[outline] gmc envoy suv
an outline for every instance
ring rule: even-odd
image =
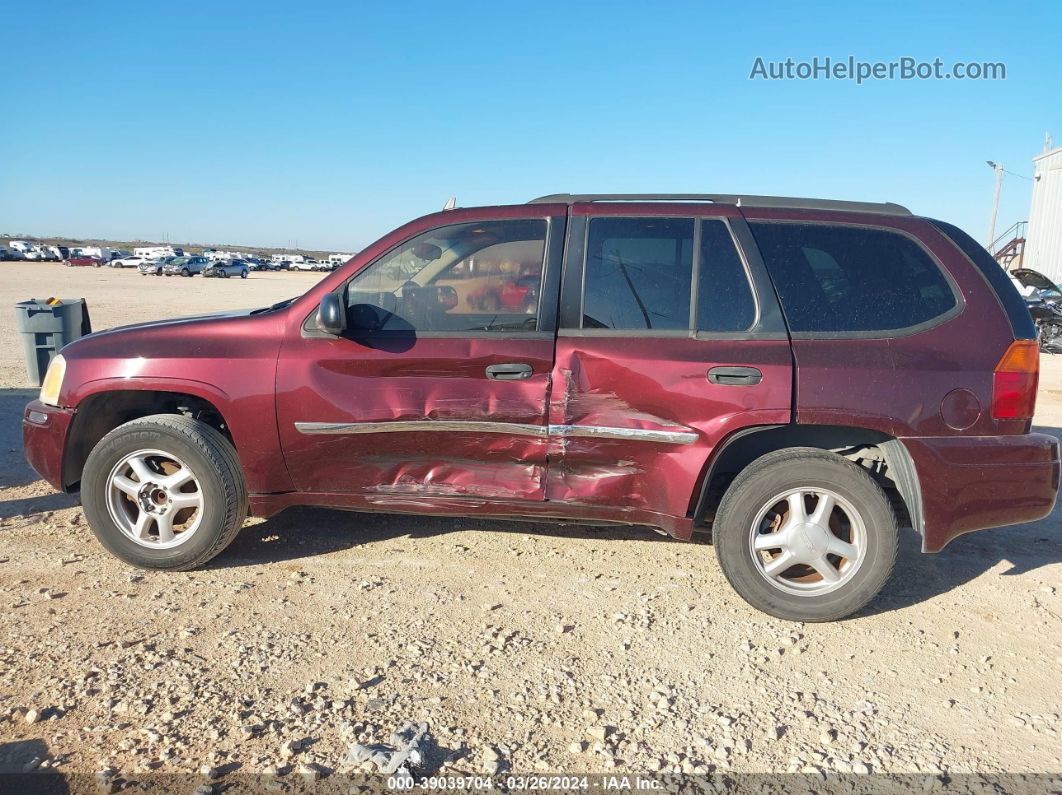
[[[79,491],[91,529],[108,550],[133,566],[182,570],[201,565],[225,549],[249,513],[266,518],[294,504],[377,511],[647,525],[678,539],[709,531],[725,577],[746,601],[773,616],[802,621],[836,620],[858,610],[879,592],[895,565],[898,527],[914,527],[928,553],[969,531],[1039,519],[1052,510],[1060,480],[1057,439],[1030,432],[1038,380],[1036,332],[1024,303],[1000,266],[964,232],[896,205],[732,195],[558,195],[520,205],[446,210],[417,219],[377,241],[300,297],[257,310],[128,326],[89,335],[65,347],[50,366],[39,397],[24,410],[24,445],[31,465],[57,490]]]

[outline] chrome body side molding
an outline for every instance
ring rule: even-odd
[[[414,420],[410,421],[365,422],[295,422],[296,429],[302,434],[361,434],[407,432],[453,432],[496,433],[542,437],[581,437],[641,441],[674,444],[691,444],[697,440],[698,434],[692,431],[657,430],[588,425],[553,425],[545,426],[516,423],[481,421]]]

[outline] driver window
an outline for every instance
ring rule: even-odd
[[[455,332],[478,331],[536,331],[547,227],[545,219],[520,219],[457,224],[434,229],[405,242],[353,277],[347,286],[348,328],[353,331],[432,331]]]

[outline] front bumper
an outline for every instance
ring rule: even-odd
[[[23,418],[23,442],[25,454],[29,463],[40,476],[57,490],[64,491],[63,474],[63,455],[68,433],[75,414],[74,410],[49,406],[35,399],[26,406]]]
[[[907,438],[900,440],[911,455],[920,481],[924,522],[923,533],[923,552],[937,552],[958,536],[972,531],[1039,520],[1052,512],[1059,487],[1060,471],[1059,440],[1054,436],[1033,433],[1013,436]]]

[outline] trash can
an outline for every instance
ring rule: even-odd
[[[18,330],[22,335],[29,380],[36,386],[40,385],[51,361],[64,345],[92,332],[86,301],[80,298],[73,299],[49,298],[28,300],[15,304]]]

